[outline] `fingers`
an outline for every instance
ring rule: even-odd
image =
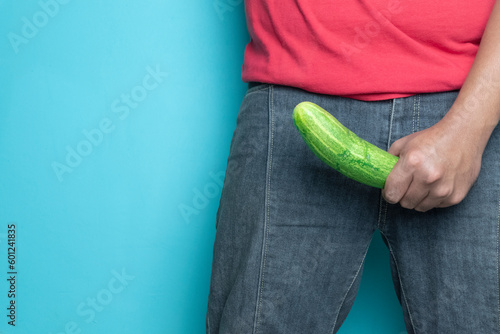
[[[445,176],[445,169],[436,164],[435,160],[431,159],[420,151],[414,150],[403,154],[387,178],[385,187],[383,190],[382,195],[387,202],[393,204],[398,203],[405,208],[424,212],[436,207],[448,204],[448,199],[453,193],[453,189],[454,179],[449,180]],[[395,142],[391,149],[394,152],[398,152],[400,144],[404,146],[404,142]]]
[[[388,176],[382,194],[387,202],[393,204],[399,203],[402,207],[424,212],[434,208],[442,208],[458,204],[463,200],[478,176],[480,169],[482,151],[478,151],[475,145],[463,146],[470,141],[464,141],[461,137],[463,133],[446,131],[439,123],[434,126],[399,139],[392,144],[388,152],[400,158]]]
[[[436,208],[443,208],[448,207],[459,204],[465,197],[467,193],[467,190],[452,189],[447,186],[443,185],[432,188],[432,191],[417,205],[414,208],[416,211],[425,212],[431,209]]]
[[[412,166],[416,169],[413,172],[414,178],[407,191],[400,201],[402,207],[419,211],[427,211],[442,204],[453,192],[454,180],[446,177],[445,170],[434,165],[423,162]]]
[[[402,162],[398,161],[386,180],[385,186],[382,192],[384,199],[389,203],[394,204],[400,202],[403,198],[407,192],[413,180],[413,174],[407,171],[402,166]]]
[[[396,164],[391,172],[387,177],[384,189],[382,191],[383,196],[386,201],[392,204],[398,203],[402,199],[409,187],[412,181],[413,177],[412,173],[405,168],[403,159],[400,159]],[[392,144],[388,151],[391,155],[400,156],[401,150],[406,142],[407,136],[398,140]]]
[[[402,207],[410,209],[415,209],[416,211],[425,212],[429,210],[440,206],[444,207],[445,204],[448,198],[451,194],[449,191],[445,190],[444,191],[445,187],[435,186],[422,186],[428,189],[426,195],[418,197],[413,197],[409,196],[402,201],[401,204]]]
[[[424,212],[428,211],[434,208],[443,208],[455,205],[461,202],[467,194],[469,187],[455,188],[454,185],[453,180],[444,179],[431,183],[419,182],[417,178],[414,178],[401,198],[397,201],[391,201],[391,198],[383,194],[386,201],[392,204],[399,203],[404,208],[409,209],[413,209],[417,211]]]
[[[421,172],[426,162],[426,156],[419,151],[405,152],[400,151],[406,144],[407,136],[395,142],[390,148],[388,152],[394,152],[390,154],[399,154],[400,158],[387,178],[383,192],[383,196],[387,202],[394,204],[399,202],[403,205],[414,207],[427,195],[428,190],[420,186],[422,178]]]
[[[383,195],[387,202],[392,204],[399,203],[403,208],[412,209],[422,212],[428,211],[434,208],[442,208],[452,206],[461,202],[465,197],[468,191],[469,187],[456,188],[453,179],[444,177],[441,173],[427,173],[425,177],[418,173],[412,174],[411,182],[407,186],[401,179],[397,179],[401,172],[397,171],[393,174],[394,180],[387,180],[391,183],[386,183],[386,187],[383,191]]]
[[[390,147],[388,151],[388,153],[389,153],[396,156],[400,156],[401,151],[404,147],[406,143],[411,137],[411,135],[404,137],[394,142]]]
[[[436,189],[430,185],[422,183],[413,178],[403,194],[393,195],[398,192],[390,192],[384,189],[385,193],[383,195],[387,202],[394,204],[399,203],[404,208],[424,212],[444,204],[442,203],[448,198],[446,194],[435,193]],[[400,189],[404,189],[405,185],[401,185]],[[389,183],[388,190],[391,186]]]

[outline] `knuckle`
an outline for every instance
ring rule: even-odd
[[[458,192],[451,195],[449,201],[448,201],[450,205],[456,205],[460,203],[465,197],[465,194],[461,193],[462,192]]]
[[[415,206],[411,200],[407,200],[405,199],[401,201],[400,202],[401,207],[408,209],[412,209],[416,207]]]
[[[435,167],[430,167],[432,168],[428,168],[425,172],[425,176],[423,180],[426,184],[431,184],[435,183],[440,180],[441,180],[444,175],[444,173],[442,169]]]
[[[406,160],[409,167],[417,168],[421,166],[425,160],[425,159],[424,155],[420,152],[416,151],[412,151],[407,153]]]
[[[448,207],[456,205],[460,203],[465,197],[466,193],[457,192],[452,194],[444,201],[442,203],[439,207]]]
[[[437,187],[433,192],[433,197],[440,198],[447,198],[451,196],[453,192],[453,188],[451,186],[445,185],[444,185]]]
[[[405,194],[405,196],[403,196],[399,202],[400,206],[407,209],[413,209],[421,202],[422,198],[419,196],[415,194]]]
[[[428,207],[423,207],[423,206],[421,207],[416,207],[415,210],[419,212],[426,212],[430,210],[432,208]]]

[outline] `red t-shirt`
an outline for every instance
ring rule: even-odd
[[[364,100],[377,100],[408,96],[419,93],[448,91],[459,89],[463,83],[475,57],[481,37],[495,0],[476,1],[466,0],[444,1],[428,0],[414,1],[392,0],[361,0],[355,1],[309,0],[280,1],[276,0],[245,0],[245,7],[248,29],[251,39],[246,48],[242,74],[243,82],[254,81],[298,87],[311,92],[349,97]]]

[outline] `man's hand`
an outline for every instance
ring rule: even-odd
[[[400,203],[403,207],[420,211],[425,211],[438,207],[447,207],[461,202],[471,188],[479,173],[482,154],[492,132],[500,121],[500,89],[500,0],[496,0],[473,64],[453,106],[441,121],[427,129],[397,140],[388,151],[400,158],[388,177],[382,194],[389,203]]]
[[[399,156],[399,160],[387,178],[385,187],[382,193],[384,198],[390,203],[399,203],[402,207],[424,212],[437,207],[441,208],[457,204],[463,200],[477,178],[480,170],[481,159],[484,148],[482,136],[465,122],[456,119],[452,122],[446,117],[435,125],[427,129],[399,139],[389,148],[389,153]]]

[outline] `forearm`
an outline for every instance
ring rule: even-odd
[[[477,135],[478,143],[483,149],[491,133],[498,123],[500,119],[500,1],[497,1],[493,9],[481,41],[480,47],[473,64],[467,77],[454,104],[444,119],[449,124],[455,124],[459,127],[463,126],[467,126],[471,133]]]
[[[398,140],[390,147],[389,152],[400,157],[387,179],[383,193],[384,198],[390,203],[399,203],[406,208],[424,211],[437,207],[445,207],[457,204],[465,197],[479,174],[483,152],[490,137],[500,119],[500,0],[498,0],[493,9],[484,33],[477,55],[465,81],[453,105],[442,120],[431,127]]]

